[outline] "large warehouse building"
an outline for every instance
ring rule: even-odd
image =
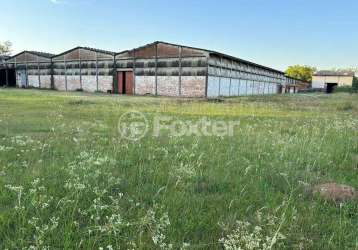
[[[286,78],[284,73],[276,70],[216,52],[207,50],[161,42],[157,42],[129,51],[122,52],[116,55],[116,65],[118,73],[118,79],[119,93],[126,93],[121,91],[123,84],[131,86],[128,89],[133,89],[135,94],[143,95],[146,94],[170,96],[203,97],[235,96],[246,95],[271,94],[278,92],[278,86],[285,83]],[[125,92],[126,87],[122,88]]]
[[[83,47],[77,47],[57,55],[32,51],[25,51],[6,60],[6,69],[8,73],[12,70],[16,71],[16,87],[27,87],[53,89],[64,91],[75,91],[102,92],[132,95],[152,95],[184,97],[218,97],[256,95],[280,93],[283,87],[292,83],[293,79],[285,76],[285,73],[277,70],[214,51],[163,42],[156,42],[144,46],[118,53]],[[8,79],[5,85],[12,86]]]

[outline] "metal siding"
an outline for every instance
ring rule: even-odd
[[[212,97],[218,97],[219,95],[219,77],[209,76],[208,78],[208,82],[207,95],[209,98]]]
[[[247,84],[247,80],[242,79],[241,81],[240,79],[240,83],[239,94],[241,96],[246,96],[247,94],[247,90],[246,86]]]
[[[239,82],[239,80],[237,79],[231,79],[230,92],[230,96],[238,96]]]
[[[222,96],[226,97],[230,96],[230,80],[231,79],[222,77],[221,79],[220,86],[220,96]]]

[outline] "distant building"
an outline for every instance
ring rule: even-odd
[[[312,88],[315,89],[323,89],[328,93],[334,92],[333,91],[335,87],[348,86],[352,86],[353,84],[354,76],[355,76],[354,72],[344,72],[324,71],[318,71],[313,75],[312,82]]]
[[[286,77],[286,82],[283,86],[282,84],[282,90],[278,92],[281,93],[295,93],[309,89],[310,85],[310,83],[306,81],[291,77],[287,76]]]

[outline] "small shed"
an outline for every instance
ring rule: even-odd
[[[324,70],[323,71],[319,71],[314,73],[312,80],[312,88],[317,89],[325,90],[328,94],[329,93],[333,92],[334,88],[337,87],[344,87],[342,86],[352,87],[355,75],[355,73],[349,71],[339,72]]]

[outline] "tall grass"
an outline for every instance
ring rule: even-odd
[[[43,91],[0,90],[0,249],[223,249],[356,249],[358,245],[358,205],[354,201],[340,206],[312,198],[303,191],[306,185],[330,181],[352,185],[358,188],[358,96],[345,94],[324,95],[319,94],[232,98],[220,103],[212,103],[201,100],[189,100],[143,97],[119,97]],[[158,138],[148,134],[138,142],[123,140],[117,130],[119,117],[129,109],[143,112],[150,122],[158,113],[188,121],[196,121],[205,116],[215,120],[240,120],[240,126],[236,128],[234,137],[212,137],[197,136],[172,137],[164,133]],[[351,108],[344,108],[348,102]]]

